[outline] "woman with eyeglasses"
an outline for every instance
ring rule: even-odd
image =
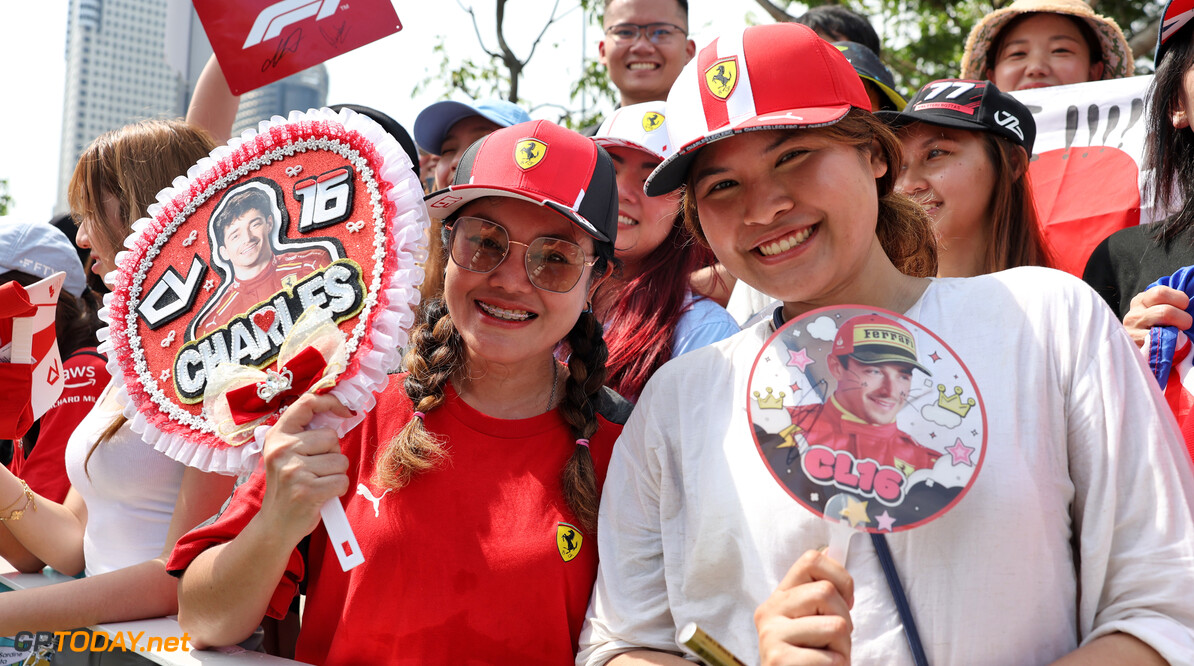
[[[589,139],[543,120],[504,128],[473,144],[462,157],[453,186],[427,196],[428,205],[445,215],[447,262],[444,297],[429,302],[411,336],[405,374],[394,379],[364,422],[340,442],[331,430],[304,430],[315,414],[347,411],[331,396],[306,396],[288,409],[266,437],[264,464],[213,523],[187,535],[172,555],[170,569],[181,574],[179,621],[197,646],[228,645],[246,638],[266,614],[281,615],[302,582],[307,598],[295,658],[308,663],[571,663],[597,567],[595,531],[598,496],[614,441],[630,406],[604,387],[606,350],[601,326],[586,305],[613,261],[617,211],[614,168],[608,155]],[[366,561],[345,573],[329,550],[317,510],[324,500],[351,493],[345,507]]]

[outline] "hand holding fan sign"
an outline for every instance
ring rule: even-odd
[[[345,420],[325,415],[310,427],[332,427],[342,436],[358,424],[387,382],[414,318],[428,223],[419,182],[399,144],[366,115],[320,109],[270,121],[219,148],[160,193],[147,218],[138,221],[117,260],[118,272],[103,315],[110,324],[104,345],[112,375],[127,395],[125,412],[134,430],[161,452],[196,468],[228,474],[251,470],[260,458],[262,433],[288,405],[304,393],[330,393],[358,415]],[[338,499],[326,503],[321,514],[345,570],[363,561]]]

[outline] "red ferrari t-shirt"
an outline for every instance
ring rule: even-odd
[[[350,461],[351,491],[342,500],[366,562],[346,573],[340,567],[322,525],[312,533],[307,565],[296,550],[270,604],[269,614],[280,618],[289,606],[300,579],[307,577],[307,597],[296,659],[316,664],[383,663],[572,663],[596,572],[596,535],[582,529],[563,498],[559,477],[576,444],[558,410],[525,420],[494,419],[471,408],[448,387],[446,403],[426,415],[425,427],[445,439],[450,458],[440,468],[418,476],[402,490],[384,490],[371,481],[376,455],[411,417],[412,407],[397,376],[364,421],[342,443]],[[235,538],[259,508],[264,492],[264,475],[260,471],[240,487],[220,517],[186,535],[176,545],[167,569],[179,575],[202,550]],[[599,402],[600,425],[590,444],[600,489],[615,439],[620,434],[629,404],[604,395]]]

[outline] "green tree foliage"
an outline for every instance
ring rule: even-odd
[[[427,89],[433,84],[449,86],[444,98],[457,90],[474,99],[496,97],[519,103],[532,110],[548,107],[559,109],[559,122],[575,129],[587,126],[600,117],[596,110],[600,105],[599,100],[615,101],[613,89],[604,70],[595,59],[586,59],[584,72],[569,88],[569,105],[554,103],[536,103],[519,93],[523,74],[551,26],[573,11],[581,10],[590,24],[601,25],[596,15],[603,0],[581,0],[561,12],[559,0],[554,0],[550,13],[531,40],[508,38],[505,20],[508,0],[492,0],[495,17],[495,30],[492,37],[482,34],[474,6],[459,5],[470,16],[476,37],[486,56],[479,62],[469,58],[461,60],[453,58],[442,36],[433,49],[433,56],[438,59],[438,70],[415,86],[416,94]]]
[[[935,79],[958,76],[965,40],[974,24],[990,11],[1011,5],[1011,0],[951,2],[943,0],[848,0],[841,2],[811,0],[806,2],[794,2],[790,0],[755,0],[775,21],[792,20],[812,7],[827,4],[839,4],[870,18],[883,43],[883,60],[892,71],[902,91],[909,96],[924,84]],[[1151,54],[1154,49],[1159,18],[1165,3],[1157,0],[1097,0],[1090,3],[1098,13],[1111,17],[1120,25],[1138,57],[1138,71],[1151,73]]]
[[[13,199],[9,193],[9,187],[7,179],[0,179],[0,216],[8,214],[9,211],[13,204]]]

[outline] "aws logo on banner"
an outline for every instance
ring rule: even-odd
[[[248,49],[265,41],[279,36],[284,28],[314,16],[316,21],[331,17],[339,7],[340,0],[282,0],[265,8],[257,16],[242,49]]]

